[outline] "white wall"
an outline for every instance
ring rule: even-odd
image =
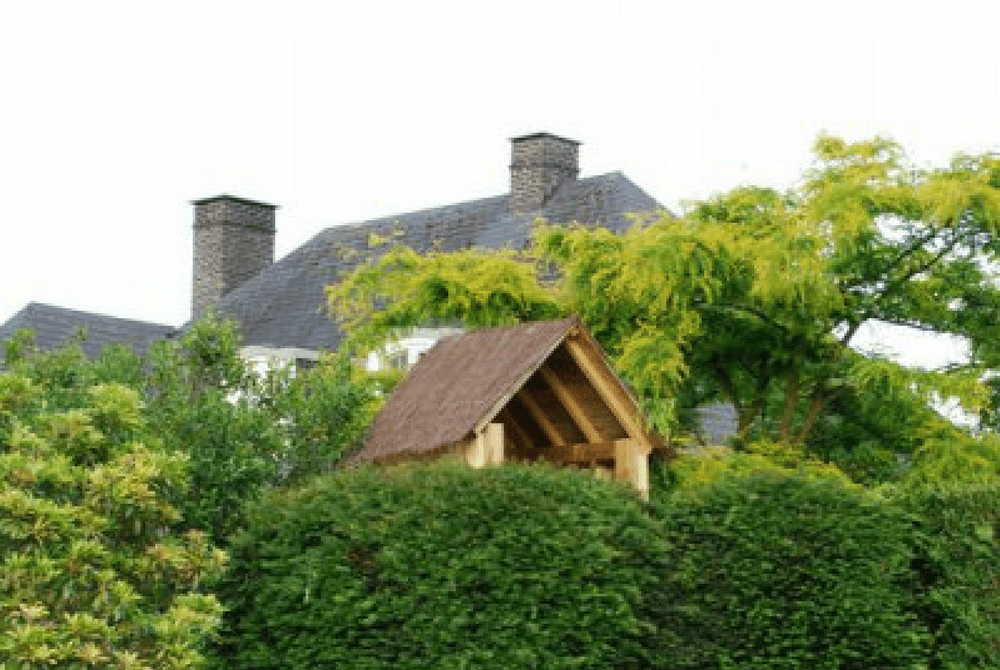
[[[366,369],[371,372],[393,369],[411,369],[419,359],[421,355],[433,347],[436,342],[445,337],[463,332],[462,328],[452,327],[440,327],[438,328],[416,328],[410,331],[404,336],[386,345],[382,351],[371,352],[365,362]]]

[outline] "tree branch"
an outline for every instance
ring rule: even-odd
[[[862,277],[862,282],[866,282],[874,280],[879,276],[884,276],[888,274],[916,252],[923,248],[923,246],[935,238],[939,232],[936,228],[929,233],[913,241],[902,251],[897,256],[884,266],[880,272],[874,276],[871,275]],[[844,288],[855,288],[861,284],[849,284]]]
[[[925,262],[918,265],[912,268],[901,276],[891,281],[876,299],[873,305],[878,305],[882,299],[890,295],[899,287],[905,284],[918,274],[927,270],[937,264],[944,256],[955,248],[967,235],[956,234],[939,252]]]
[[[741,438],[745,437],[756,421],[761,416],[766,400],[766,392],[769,385],[770,378],[762,373],[757,379],[757,384],[755,388],[754,398],[749,408],[742,413],[738,413],[738,419],[737,436]]]
[[[751,306],[746,305],[724,304],[712,304],[705,302],[697,302],[692,305],[696,308],[719,311],[734,311],[743,312],[756,317],[760,320],[776,329],[787,332],[788,328],[761,310]]]

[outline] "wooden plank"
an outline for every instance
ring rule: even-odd
[[[553,391],[568,413],[589,442],[595,443],[602,441],[603,437],[596,428],[588,415],[574,395],[560,379],[555,371],[550,368],[547,363],[539,369],[540,374]]]
[[[606,441],[597,443],[587,443],[556,446],[541,450],[540,455],[551,462],[559,462],[588,463],[600,460],[611,460],[615,458],[616,452],[616,441]]]
[[[570,441],[563,436],[556,425],[548,418],[537,401],[525,385],[517,396],[528,411],[532,418],[550,441],[555,446],[566,444]]]
[[[627,401],[623,398],[624,394],[617,381],[609,378],[609,373],[603,360],[599,363],[594,360],[589,349],[575,339],[566,338],[565,342],[567,349],[605,403],[631,438],[638,439],[649,446],[649,441],[642,427],[639,423],[632,403]]]
[[[480,468],[486,466],[486,455],[483,441],[480,434],[476,434],[472,439],[465,443],[464,448],[464,457],[466,464],[474,468]]]

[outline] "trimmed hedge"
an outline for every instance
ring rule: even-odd
[[[663,622],[670,667],[678,670],[699,669],[784,670],[914,669],[926,667],[928,635],[911,611],[912,518],[829,479],[807,479],[766,473],[744,478],[723,478],[696,496],[678,497],[659,505],[669,564],[661,587],[658,620]]]
[[[887,501],[834,480],[769,473],[722,478],[707,487],[646,506],[624,487],[573,470],[534,465],[474,470],[458,464],[434,464],[336,472],[299,490],[274,493],[249,510],[246,529],[232,544],[230,569],[216,590],[228,609],[213,659],[216,667],[231,670],[331,667],[351,669],[400,668],[667,668],[679,670],[914,670],[1000,667],[1000,555],[996,550],[1000,505],[1000,484],[909,490]]]
[[[655,648],[659,637],[648,622],[647,602],[666,568],[660,562],[665,552],[658,526],[635,495],[617,483],[596,480],[587,473],[544,466],[512,466],[474,470],[463,465],[441,464],[341,471],[315,481],[302,490],[273,494],[249,511],[246,530],[231,545],[231,568],[216,590],[228,609],[216,653],[217,666],[233,670],[268,668],[408,669],[653,668],[666,660]]]
[[[919,517],[918,532],[913,534],[918,546],[918,557],[914,564],[919,579],[918,614],[934,636],[929,667],[951,670],[1000,667],[1000,482],[993,480],[964,484],[942,484],[905,491],[897,495],[898,502]]]

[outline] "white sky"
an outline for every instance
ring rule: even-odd
[[[955,152],[1000,148],[1000,7],[995,2],[910,0],[630,2],[546,1],[252,2],[0,0],[0,187],[4,220],[0,249],[0,323],[30,301],[173,324],[185,322],[190,309],[192,199],[224,193],[278,203],[278,258],[324,227],[500,193],[508,190],[509,136],[545,130],[580,140],[582,175],[620,170],[667,207],[747,183],[790,187],[808,161],[811,142],[823,129],[855,140],[881,133],[899,140],[919,163],[942,164]]]

